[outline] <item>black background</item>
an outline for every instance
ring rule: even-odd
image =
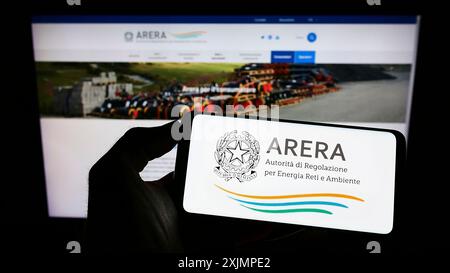
[[[3,115],[2,137],[2,206],[5,210],[1,222],[6,231],[2,233],[6,242],[2,247],[9,253],[67,255],[66,242],[73,240],[83,241],[84,219],[70,219],[48,218],[46,201],[36,88],[35,81],[30,19],[31,15],[66,15],[95,14],[122,15],[134,14],[149,15],[338,15],[356,14],[381,15],[388,14],[421,15],[419,45],[411,121],[408,143],[408,156],[405,178],[396,189],[397,196],[394,235],[397,239],[392,243],[384,238],[361,233],[354,235],[366,241],[375,238],[389,245],[387,253],[393,255],[440,253],[444,249],[445,207],[445,190],[448,180],[445,176],[447,159],[444,116],[448,117],[445,101],[449,83],[446,41],[445,9],[441,1],[393,1],[381,0],[382,6],[368,6],[365,0],[262,1],[163,1],[112,0],[106,1],[81,0],[82,6],[68,6],[64,0],[45,1],[19,2],[2,10],[2,55],[4,63],[3,76],[1,111]],[[366,254],[365,245],[362,245],[355,253]]]

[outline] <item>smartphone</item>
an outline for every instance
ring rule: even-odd
[[[184,183],[183,207],[186,212],[194,214],[244,219],[307,226],[382,234],[388,234],[393,230],[394,221],[396,189],[401,180],[405,158],[405,138],[400,132],[389,130],[286,120],[268,120],[208,115],[197,115],[192,119],[190,138],[179,144],[176,166],[176,174]]]

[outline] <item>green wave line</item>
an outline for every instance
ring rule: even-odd
[[[255,211],[267,213],[285,213],[304,212],[311,212],[327,214],[332,215],[333,213],[329,211],[321,209],[308,208],[294,209],[288,209],[274,210],[258,209],[246,206],[241,204],[241,206],[242,206]]]

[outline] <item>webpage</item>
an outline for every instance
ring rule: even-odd
[[[212,109],[222,109],[225,113],[227,104],[237,114],[257,114],[261,106],[276,110],[280,119],[327,122],[398,130],[407,136],[418,31],[418,17],[391,17],[319,16],[315,17],[170,17],[35,17],[32,25],[34,51],[49,212],[53,217],[86,217],[89,169],[129,128],[158,126],[178,117],[174,110],[206,112]],[[174,170],[176,148],[168,154],[149,163],[141,174],[144,181],[156,180]]]

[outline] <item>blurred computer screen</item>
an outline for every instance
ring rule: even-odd
[[[32,30],[49,216],[55,217],[86,217],[89,169],[127,129],[138,126],[158,126],[177,116],[173,109],[205,111],[215,105],[225,110],[225,105],[232,105],[237,111],[248,112],[261,105],[277,105],[281,119],[326,122],[395,129],[407,136],[412,95],[419,20],[416,16],[201,16],[37,16],[32,18]],[[150,163],[141,174],[143,180],[156,180],[174,169],[176,150]]]

